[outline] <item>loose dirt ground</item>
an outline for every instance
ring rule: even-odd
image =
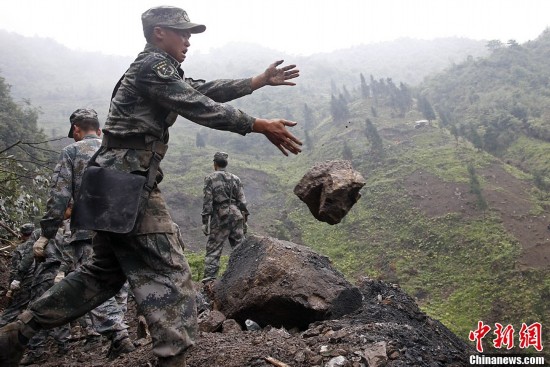
[[[507,172],[497,165],[493,165],[477,172],[482,179],[482,195],[488,204],[489,210],[499,215],[502,221],[503,228],[517,240],[522,248],[522,254],[519,262],[522,267],[543,268],[550,268],[550,213],[533,214],[535,208],[529,198],[530,185]],[[405,188],[417,207],[430,217],[437,217],[456,212],[466,219],[480,216],[484,213],[476,208],[476,196],[471,193],[469,184],[463,183],[447,182],[428,172],[416,171],[405,180]]]

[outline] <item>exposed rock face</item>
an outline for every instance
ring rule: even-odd
[[[269,237],[251,236],[241,245],[233,250],[226,273],[213,286],[214,307],[230,318],[235,319],[243,326],[246,319],[255,320],[261,327],[268,326],[305,329],[311,322],[340,317],[353,311],[361,306],[362,296],[358,288],[346,281],[342,274],[333,268],[328,258],[317,254],[307,247]]]
[[[359,192],[361,188],[365,185],[365,180],[359,172],[353,170],[351,162],[342,160],[335,160],[318,164],[314,166],[307,172],[294,189],[294,193],[306,204],[315,218],[321,221],[326,222],[332,225],[339,223],[361,196]]]

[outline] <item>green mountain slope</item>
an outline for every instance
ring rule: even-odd
[[[414,122],[425,118],[416,107],[417,99],[410,99],[405,106],[396,104],[388,78],[413,84],[428,74],[444,69],[441,47],[409,57],[394,50],[387,53],[366,47],[298,60],[302,75],[296,88],[268,88],[234,103],[253,115],[294,119],[301,123],[291,130],[305,142],[303,153],[295,157],[285,157],[263,137],[253,134],[245,137],[206,129],[182,119],[171,129],[170,149],[162,164],[165,176],[161,186],[176,222],[180,224],[196,277],[200,277],[200,256],[206,241],[200,230],[203,179],[212,169],[212,156],[217,149],[229,152],[229,170],[242,177],[251,213],[249,231],[307,245],[328,256],[350,280],[367,275],[397,283],[417,299],[422,308],[465,340],[479,320],[489,323],[513,324],[518,331],[521,322],[549,322],[550,272],[543,255],[550,237],[547,228],[548,200],[531,173],[518,169],[510,155],[517,151],[525,156],[521,164],[534,165],[545,158],[545,141],[526,134],[518,139],[504,150],[508,155],[480,150],[463,135],[451,134],[453,124],[461,131],[470,132],[470,125],[460,129],[459,121],[482,121],[485,112],[470,107],[485,89],[489,94],[495,88],[475,85],[475,80],[466,88],[462,84],[468,73],[456,75],[455,85],[445,81],[445,77],[476,64],[485,65],[484,74],[496,73],[490,66],[495,53],[486,59],[479,59],[481,53],[455,51],[455,65],[420,88],[441,114],[437,121],[418,125]],[[360,200],[341,223],[333,226],[316,221],[293,193],[293,188],[307,170],[318,161],[343,158],[351,160],[354,166],[367,180]],[[227,70],[223,76],[250,76],[280,57],[271,51],[263,50],[252,56],[227,62],[220,54],[210,55],[214,61],[207,63],[207,56],[196,55],[197,64],[185,62],[187,75],[208,78]],[[375,99],[372,92],[362,98],[360,73],[366,77],[371,88],[375,85],[389,93]],[[346,106],[343,115],[336,118],[334,107],[338,100]],[[249,55],[234,45],[229,48],[231,56]],[[531,89],[523,84],[517,91],[520,98]],[[408,61],[401,69],[398,59]],[[305,117],[305,104],[312,115]],[[472,124],[482,134],[483,126]],[[85,103],[85,98],[70,103]],[[395,70],[384,69],[395,64]],[[441,86],[446,92],[435,92]],[[429,60],[438,62],[428,67]]]
[[[470,143],[462,141],[458,143],[447,130],[431,126],[415,129],[413,122],[421,117],[413,112],[405,118],[392,118],[381,112],[375,121],[385,146],[385,158],[376,159],[364,132],[364,120],[371,117],[367,103],[358,103],[346,124],[335,124],[329,116],[310,133],[315,143],[297,157],[283,158],[272,148],[270,158],[256,157],[254,152],[230,152],[230,169],[243,179],[252,214],[250,220],[251,231],[305,244],[326,255],[351,279],[365,275],[374,276],[400,284],[406,291],[417,297],[421,306],[429,313],[464,338],[478,321],[518,324],[525,320],[547,322],[549,313],[550,281],[547,263],[530,263],[523,244],[529,233],[549,237],[545,222],[538,222],[547,213],[532,195],[533,186],[528,176],[487,153],[477,151]],[[353,165],[368,180],[360,199],[342,223],[332,226],[316,221],[305,206],[292,193],[293,187],[309,167],[318,162],[330,159],[343,159],[343,145],[351,147]],[[202,178],[209,170],[213,151],[224,147],[208,145],[202,149],[187,146],[189,153],[184,159],[167,156],[168,171],[175,172],[163,186],[176,220],[182,224],[189,249],[202,249],[205,242],[199,231]],[[487,209],[479,209],[479,195],[472,193],[469,166],[475,167],[475,175],[481,183],[481,197],[486,203]],[[176,161],[186,161],[184,170]]]

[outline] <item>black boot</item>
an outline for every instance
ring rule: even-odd
[[[25,311],[19,316],[17,321],[8,324],[0,329],[0,366],[5,367],[18,367],[21,360],[29,340],[33,336],[38,332],[39,328],[38,324],[32,319],[32,313]]]
[[[111,360],[118,358],[120,355],[130,353],[136,349],[129,337],[126,337],[121,340],[117,341],[112,341],[110,348],[108,352],[107,357]]]

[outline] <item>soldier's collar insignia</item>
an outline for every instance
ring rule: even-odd
[[[162,60],[152,66],[153,71],[160,77],[164,79],[172,78],[173,76],[177,75],[177,71],[175,67],[167,60]]]

